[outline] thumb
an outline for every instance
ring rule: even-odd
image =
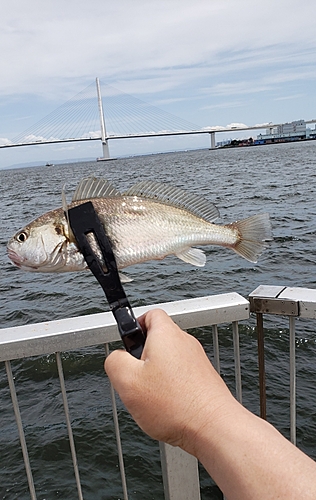
[[[144,362],[139,360],[124,350],[115,350],[107,357],[104,364],[104,368],[112,383],[116,391],[120,393],[128,391],[131,384],[131,380],[135,379],[135,372],[139,371],[140,365]]]

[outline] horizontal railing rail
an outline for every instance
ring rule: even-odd
[[[91,346],[120,340],[120,338],[115,321],[111,312],[101,313],[40,323],[0,329],[0,361],[16,359]],[[140,307],[135,308],[135,314],[139,316],[152,309],[157,308],[164,309],[173,320],[182,328],[186,329],[221,323],[228,323],[245,319],[249,316],[249,302],[238,294],[233,292],[228,294],[217,295]]]
[[[108,344],[120,340],[115,321],[111,312],[97,314],[2,329],[0,329],[0,360],[5,362],[6,368],[27,476],[31,499],[36,500],[36,493],[28,451],[11,364],[11,360],[55,353],[68,432],[70,446],[79,500],[84,499],[81,483],[68,403],[61,356],[61,352],[105,344],[106,354],[109,350]],[[215,365],[219,371],[219,354],[217,325],[223,323],[232,323],[234,347],[236,390],[237,399],[241,402],[241,374],[239,352],[238,322],[249,318],[249,302],[237,293],[223,294],[135,308],[135,313],[138,317],[150,309],[162,307],[182,329],[188,329],[213,325],[213,337],[215,357]],[[200,493],[198,467],[196,459],[179,449],[160,443],[160,449],[165,500],[200,500]],[[119,462],[124,500],[128,499],[123,454],[120,440],[119,423],[114,392],[111,386],[111,396]]]

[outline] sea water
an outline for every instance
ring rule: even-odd
[[[260,284],[316,288],[315,248],[316,184],[316,141],[211,151],[206,150],[119,159],[105,162],[87,162],[0,171],[1,228],[0,237],[0,327],[9,327],[62,318],[101,312],[108,309],[103,293],[91,273],[48,274],[26,273],[14,267],[6,255],[6,241],[20,228],[38,215],[61,205],[61,189],[65,182],[69,200],[80,179],[88,175],[101,176],[109,180],[121,191],[144,179],[166,182],[196,193],[216,204],[220,211],[219,223],[224,224],[262,212],[269,212],[272,221],[274,240],[256,264],[249,263],[230,250],[219,247],[206,247],[207,261],[205,268],[196,268],[172,257],[131,267],[125,271],[134,279],[125,289],[132,305],[136,306],[235,291],[246,297]],[[108,380],[103,371],[104,350],[101,346],[63,354],[63,362],[84,498],[88,500],[122,498],[111,412]],[[54,355],[12,362],[38,500],[60,498],[70,500],[77,497]],[[118,400],[119,415],[130,500],[163,499],[158,445],[139,430]],[[316,459],[316,343],[315,322],[297,320],[297,446]],[[284,435],[289,436],[289,350],[288,323],[284,318],[272,317],[265,320],[266,334],[267,417]],[[0,499],[29,499],[29,494],[4,365],[0,362]],[[255,413],[259,412],[255,319],[240,324],[240,342],[244,404]],[[234,390],[233,348],[231,330],[224,326],[220,331],[221,365],[222,374],[229,387]],[[201,470],[202,499],[222,497],[205,472]],[[212,359],[213,354],[210,327],[193,330]]]

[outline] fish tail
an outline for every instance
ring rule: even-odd
[[[232,248],[236,253],[251,262],[256,263],[260,255],[268,245],[268,242],[272,240],[272,235],[271,224],[269,214],[265,213],[249,217],[249,218],[231,224],[234,228],[238,230],[239,236],[238,240]]]

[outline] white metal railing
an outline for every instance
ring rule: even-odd
[[[250,302],[236,293],[231,293],[135,308],[135,314],[139,316],[151,308],[163,308],[181,328],[186,329],[212,325],[213,337],[214,363],[216,369],[220,372],[220,361],[217,324],[231,323],[234,349],[236,397],[242,403],[241,370],[240,366],[238,321],[249,319],[250,310],[257,315],[259,374],[261,416],[265,419],[265,386],[263,314],[283,315],[289,317],[290,345],[290,417],[291,439],[295,444],[296,422],[296,407],[295,394],[296,390],[295,357],[295,317],[316,319],[316,290],[296,288],[261,286],[249,295]],[[61,356],[60,352],[96,345],[105,344],[106,356],[109,351],[109,343],[120,340],[116,325],[111,312],[103,313],[0,330],[0,360],[5,362],[8,380],[25,464],[31,499],[36,500],[36,494],[24,431],[10,361],[31,356],[55,353],[74,469],[79,500],[84,498],[81,485],[65,385]],[[200,500],[198,468],[196,459],[179,449],[160,443],[161,461],[165,500]],[[111,386],[111,396],[119,462],[124,500],[128,499],[123,456],[120,438],[119,424],[114,391]]]
[[[55,353],[68,432],[69,440],[79,499],[84,499],[81,485],[69,410],[61,357],[60,352],[96,345],[105,344],[106,355],[109,351],[108,343],[120,340],[115,321],[111,312],[92,315],[4,329],[0,330],[0,360],[5,362],[14,410],[18,428],[29,487],[31,499],[36,500],[36,494],[24,431],[10,361],[31,356]],[[213,338],[216,354],[215,366],[219,371],[219,357],[217,323],[232,323],[236,366],[235,370],[237,398],[241,401],[241,373],[239,355],[238,321],[247,319],[249,315],[249,301],[236,293],[223,294],[136,308],[134,313],[138,316],[152,308],[163,308],[181,328],[186,329],[213,325]],[[165,500],[200,500],[200,494],[197,459],[178,449],[160,442],[160,448]],[[123,458],[114,391],[111,386],[111,395],[117,445],[124,500],[128,499]]]

